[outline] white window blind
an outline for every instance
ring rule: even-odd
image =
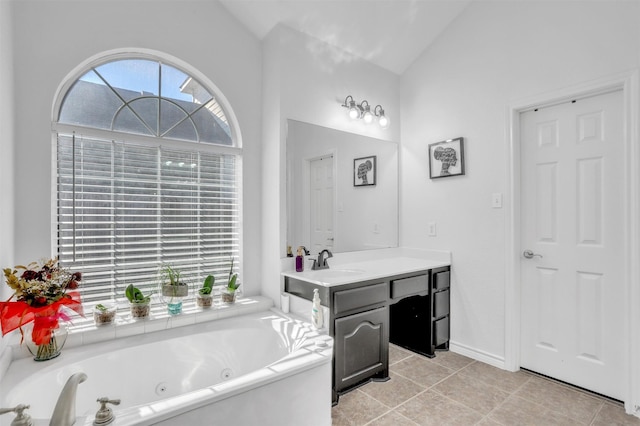
[[[81,290],[84,302],[98,302],[122,298],[126,285],[133,284],[146,293],[158,290],[158,270],[162,264],[170,264],[182,271],[182,276],[192,287],[199,286],[207,275],[212,274],[218,283],[226,282],[232,257],[235,271],[239,269],[239,226],[238,155],[216,152],[215,148],[194,145],[193,150],[112,141],[59,133],[57,140],[57,181],[58,253],[61,264],[83,272]]]

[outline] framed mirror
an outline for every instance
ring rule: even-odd
[[[298,246],[305,246],[313,255],[327,248],[335,253],[361,250],[398,247],[398,147],[396,143],[341,131],[294,120],[287,120],[286,155],[287,197],[286,241],[294,253]]]

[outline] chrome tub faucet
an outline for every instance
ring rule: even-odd
[[[72,426],[76,421],[76,400],[77,386],[88,378],[84,372],[78,372],[69,377],[60,394],[52,415],[49,425],[52,426]]]

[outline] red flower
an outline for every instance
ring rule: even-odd
[[[35,280],[40,278],[39,273],[35,271],[29,270],[25,270],[20,277],[26,281],[30,281]]]

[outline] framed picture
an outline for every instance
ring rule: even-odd
[[[354,159],[354,186],[358,187],[361,186],[371,186],[376,185],[376,156],[370,156],[366,157]]]
[[[464,149],[463,138],[461,137],[436,143],[430,144],[428,149],[429,153],[429,170],[431,179],[454,176],[465,174],[464,159]]]

